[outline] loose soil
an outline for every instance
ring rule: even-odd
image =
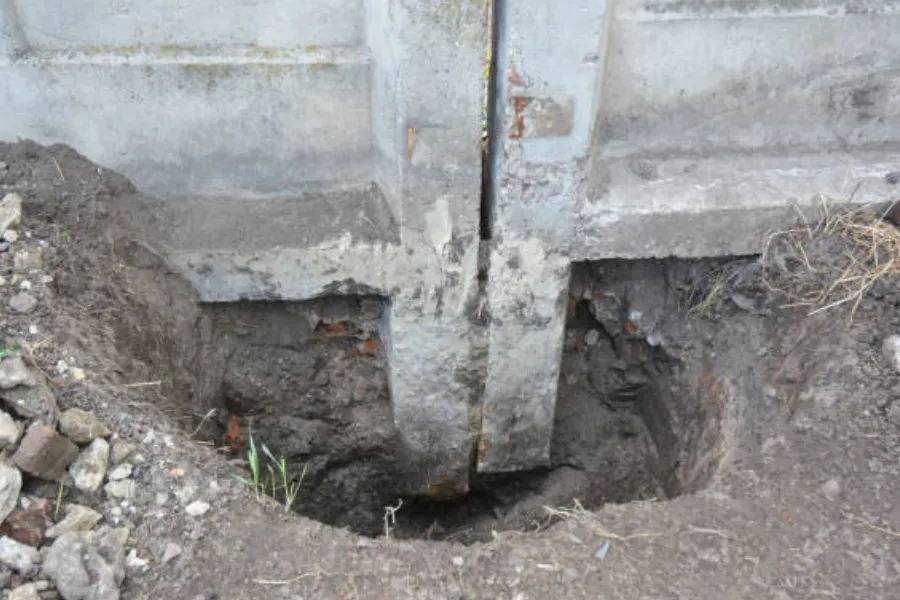
[[[771,264],[750,258],[708,261],[610,261],[575,266],[550,468],[543,472],[474,481],[472,495],[447,504],[405,497],[395,524],[386,519],[385,506],[397,506],[404,469],[392,423],[387,380],[377,332],[383,301],[373,297],[325,298],[310,302],[203,306],[156,247],[149,233],[127,226],[135,212],[152,210],[157,201],[142,196],[121,176],[92,164],[68,147],[0,143],[2,193],[15,190],[25,198],[23,229],[45,244],[44,271],[53,276],[33,314],[4,313],[4,343],[23,342],[41,368],[51,374],[60,360],[85,369],[86,381],[53,378],[59,406],[89,408],[104,418],[120,438],[137,444],[136,496],[125,502],[102,498],[106,519],[133,527],[130,543],[150,567],[129,571],[122,597],[208,599],[293,598],[518,598],[900,598],[900,404],[897,374],[881,353],[882,339],[900,331],[898,281],[887,278],[873,286],[849,322],[849,304],[810,317],[808,308],[784,308],[777,284],[806,263],[833,265],[803,279],[806,286],[827,286],[844,253],[839,237],[808,247],[801,262],[790,244],[778,246]],[[294,467],[308,466],[295,514],[256,496],[231,476],[244,471],[249,433]],[[200,518],[185,515],[182,498],[203,498],[213,508]],[[172,541],[183,547],[182,555],[162,565],[163,550]],[[56,487],[30,489],[55,500]],[[11,280],[2,290],[4,306],[12,293]],[[551,515],[544,507],[574,507]]]

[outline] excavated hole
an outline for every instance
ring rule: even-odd
[[[488,477],[473,474],[470,494],[448,501],[403,497],[408,473],[402,462],[402,449],[393,422],[386,365],[379,334],[386,302],[374,296],[333,296],[309,302],[249,302],[202,306],[201,313],[209,326],[193,366],[205,392],[191,401],[196,417],[190,427],[237,461],[246,459],[249,437],[284,458],[292,474],[307,469],[294,509],[308,517],[369,536],[384,535],[386,508],[402,504],[390,525],[392,537],[452,540],[467,543],[491,539],[491,530],[532,529],[548,523],[545,506],[571,506],[574,498],[590,509],[608,502],[671,498],[703,488],[715,472],[724,453],[723,426],[726,404],[734,393],[721,386],[715,359],[718,341],[707,330],[718,326],[690,312],[711,296],[722,261],[615,261],[574,266],[550,467],[536,471]]]
[[[42,167],[52,180],[62,164],[70,187],[87,183],[98,188],[63,196],[52,207],[52,221],[74,241],[58,262],[60,297],[75,298],[80,311],[93,317],[104,342],[94,347],[95,359],[132,382],[161,381],[160,387],[134,390],[175,418],[187,417],[184,428],[195,439],[206,439],[235,460],[234,471],[241,471],[250,435],[285,461],[292,474],[308,466],[294,509],[322,522],[374,536],[384,533],[385,507],[402,505],[392,535],[471,542],[490,538],[490,530],[529,529],[547,522],[544,506],[570,506],[576,498],[588,507],[649,497],[668,498],[703,488],[720,466],[721,458],[736,448],[761,444],[775,414],[761,352],[779,346],[785,333],[765,317],[764,294],[753,289],[751,261],[615,261],[574,265],[550,466],[540,471],[493,477],[472,476],[470,495],[447,502],[402,497],[408,474],[393,421],[381,336],[385,299],[365,295],[355,281],[333,281],[335,296],[301,303],[248,301],[233,304],[197,305],[196,292],[155,245],[141,240],[165,222],[166,206],[136,194],[126,181],[62,149]],[[208,293],[222,283],[198,251],[195,276],[210,276]],[[262,277],[255,285],[270,284],[262,275],[245,266],[238,283]],[[25,160],[35,160],[42,154],[26,144]]]

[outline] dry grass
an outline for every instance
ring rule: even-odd
[[[617,533],[606,528],[601,522],[597,513],[587,510],[576,498],[573,507],[559,508],[544,507],[550,521],[569,520],[591,527],[595,535],[606,540],[621,542],[629,542],[638,540],[667,537],[673,535],[711,535],[725,539],[734,539],[729,532],[710,527],[693,525],[687,523],[670,528],[664,531],[636,531],[629,533]]]
[[[693,316],[706,316],[728,288],[732,285],[739,273],[739,263],[728,263],[710,270],[701,276],[697,282],[680,288],[688,308],[687,313]]]
[[[821,313],[847,304],[851,304],[850,319],[852,320],[861,302],[877,283],[900,275],[900,229],[883,219],[882,213],[869,206],[859,207],[835,206],[823,202],[821,220],[814,225],[804,221],[804,225],[771,234],[766,241],[761,261],[764,266],[764,283],[769,290],[786,298],[788,306],[809,308],[809,315]]]
[[[636,539],[661,537],[669,532],[639,532],[628,534],[619,534],[605,529],[599,521],[596,514],[585,509],[583,505],[576,499],[573,506],[562,508],[544,507],[549,517],[554,520],[572,520],[586,524],[592,527],[596,535],[605,539],[616,541],[628,541]]]

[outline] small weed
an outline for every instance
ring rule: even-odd
[[[253,488],[259,501],[265,492],[265,483],[261,478],[262,474],[260,468],[259,452],[256,447],[252,432],[249,435],[249,440],[248,461],[251,473],[251,479],[246,477],[232,473],[231,476],[237,481],[249,487]]]
[[[283,504],[285,512],[290,511],[296,500],[306,474],[308,465],[304,465],[301,473],[291,473],[285,458],[277,459],[265,444],[261,445],[262,458],[251,432],[247,435],[249,439],[248,462],[251,474],[249,477],[231,473],[231,477],[243,484],[254,489],[259,501],[265,496],[269,496],[277,500],[279,495],[283,496]],[[263,456],[268,462],[261,461]]]
[[[0,351],[0,360],[1,360],[14,353],[19,351],[21,348],[20,344],[17,343],[5,348]]]
[[[272,466],[273,464],[277,469],[277,475],[280,480],[281,489],[284,494],[284,505],[285,511],[290,510],[295,501],[306,474],[308,464],[304,464],[302,471],[298,474],[290,475],[285,458],[276,459],[266,446],[262,445],[263,450],[270,462],[268,466],[272,476],[273,488],[273,497],[275,492],[275,487],[276,474]]]

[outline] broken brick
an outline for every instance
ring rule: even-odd
[[[13,512],[0,526],[0,535],[7,536],[21,543],[38,548],[44,539],[53,509],[51,503],[43,499],[36,499],[31,502],[27,509]]]
[[[68,466],[74,461],[78,454],[78,447],[69,439],[59,434],[56,430],[36,421],[29,427],[16,452],[13,456],[13,462],[23,471],[33,476],[47,480],[59,480],[65,473]]]

